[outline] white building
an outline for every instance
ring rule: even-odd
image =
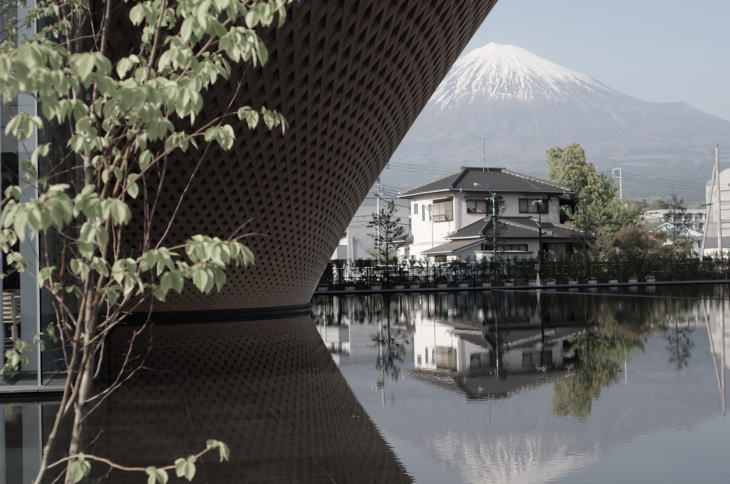
[[[361,259],[373,259],[374,248],[373,239],[370,235],[374,229],[367,227],[368,222],[372,220],[372,216],[377,212],[378,200],[377,195],[369,195],[362,203],[353,217],[337,247],[332,255],[331,259],[351,261]],[[395,201],[396,213],[407,234],[409,230],[409,203],[404,200],[380,197],[380,205],[383,209],[387,201]]]
[[[431,258],[437,262],[472,257],[477,259],[493,257],[492,196],[497,199],[496,228],[497,253],[502,256],[536,258],[542,242],[541,251],[561,255],[583,245],[585,233],[560,224],[560,196],[569,194],[569,189],[534,177],[520,174],[501,168],[466,167],[457,172],[403,192],[398,196],[410,202],[411,232],[412,241],[400,254],[406,258]]]
[[[718,216],[717,205],[716,200],[717,194],[713,192],[711,179],[706,184],[706,204],[709,204],[709,216],[706,221],[705,238],[705,250],[704,255],[715,257],[718,255],[718,226],[717,222]],[[722,226],[722,237],[723,253],[726,257],[730,251],[730,169],[725,169],[720,172],[719,181],[721,203],[720,203]]]
[[[667,209],[659,209],[646,211],[642,215],[643,223],[647,225],[657,225],[659,229],[663,230],[671,226],[678,228],[685,227],[690,230],[702,234],[705,229],[705,224],[706,208],[695,208],[693,209],[687,209],[683,211],[675,211]]]

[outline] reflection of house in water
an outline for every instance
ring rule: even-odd
[[[350,325],[352,318],[349,312],[343,307],[343,303],[339,298],[335,298],[329,301],[331,304],[320,305],[315,307],[314,314],[314,319],[316,324],[316,328],[327,348],[332,355],[335,362],[339,365],[341,355],[349,355],[351,351]]]
[[[326,346],[332,355],[335,362],[339,364],[339,359],[340,355],[349,355],[351,350],[350,345],[350,325],[317,325],[316,328]]]
[[[583,329],[573,325],[547,326],[531,317],[523,323],[511,322],[496,330],[494,323],[487,323],[487,330],[478,322],[472,323],[448,319],[417,317],[415,323],[414,346],[414,377],[430,381],[444,387],[462,392],[469,398],[500,398],[530,387],[550,382],[565,375],[570,366],[566,362],[565,341],[581,333]]]

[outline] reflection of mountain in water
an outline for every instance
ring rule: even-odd
[[[680,427],[689,433],[719,413],[719,396],[705,324],[708,311],[715,315],[720,303],[706,304],[690,297],[714,296],[714,288],[683,288],[682,299],[653,299],[599,295],[569,295],[542,293],[539,303],[534,293],[472,293],[393,296],[390,301],[379,296],[344,300],[341,323],[349,325],[353,355],[340,361],[341,369],[359,400],[419,482],[436,482],[427,472],[411,468],[413,454],[427,453],[465,482],[528,483],[564,478],[646,434],[667,432]],[[374,350],[357,341],[368,333],[368,321],[381,322],[386,314],[413,332],[413,345],[406,363],[406,377],[391,387],[393,404],[385,409],[372,390]],[[692,340],[686,366],[675,366],[667,340],[676,327],[690,327],[685,336]],[[500,342],[502,380],[496,370],[496,342]],[[329,303],[317,299],[315,313]]]
[[[454,466],[466,482],[488,482],[496,484],[518,483],[522,484],[541,483],[547,482],[565,475],[598,459],[600,455],[599,449],[584,449],[580,455],[573,454],[573,450],[558,435],[548,440],[539,434],[519,436],[508,436],[499,440],[484,434],[472,440],[468,435],[448,433],[431,443],[435,452]]]

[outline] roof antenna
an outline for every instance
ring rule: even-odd
[[[482,140],[483,144],[483,172],[486,172],[486,141],[487,141],[485,137],[478,137],[476,138]]]

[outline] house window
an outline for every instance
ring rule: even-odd
[[[551,366],[552,360],[552,350],[548,350],[538,351],[527,351],[522,353],[522,368],[525,369],[540,367],[545,366]]]
[[[422,216],[422,221],[425,221],[426,219],[426,205],[422,206],[421,214]]]
[[[497,244],[498,251],[507,252],[528,252],[528,244]]]
[[[433,220],[436,222],[453,221],[453,198],[448,199],[434,201],[433,206]]]
[[[527,244],[497,244],[497,250],[501,252],[527,252]],[[490,242],[488,250],[492,250],[492,245]]]
[[[418,214],[418,205],[416,202],[413,206],[413,212],[414,214]]]
[[[498,243],[497,246],[498,251],[503,252],[528,252],[528,244],[504,244]],[[493,251],[493,245],[491,240],[489,240],[481,243],[481,251]]]
[[[536,214],[540,213],[545,214],[549,213],[549,199],[545,198],[546,199],[519,198],[519,213],[532,213]],[[539,203],[541,199],[542,203]]]
[[[434,256],[434,262],[437,263],[443,263],[447,262],[447,256],[445,255],[438,255]]]
[[[484,198],[466,198],[466,210],[468,214],[484,214],[491,213],[491,207],[492,205],[491,200]]]

